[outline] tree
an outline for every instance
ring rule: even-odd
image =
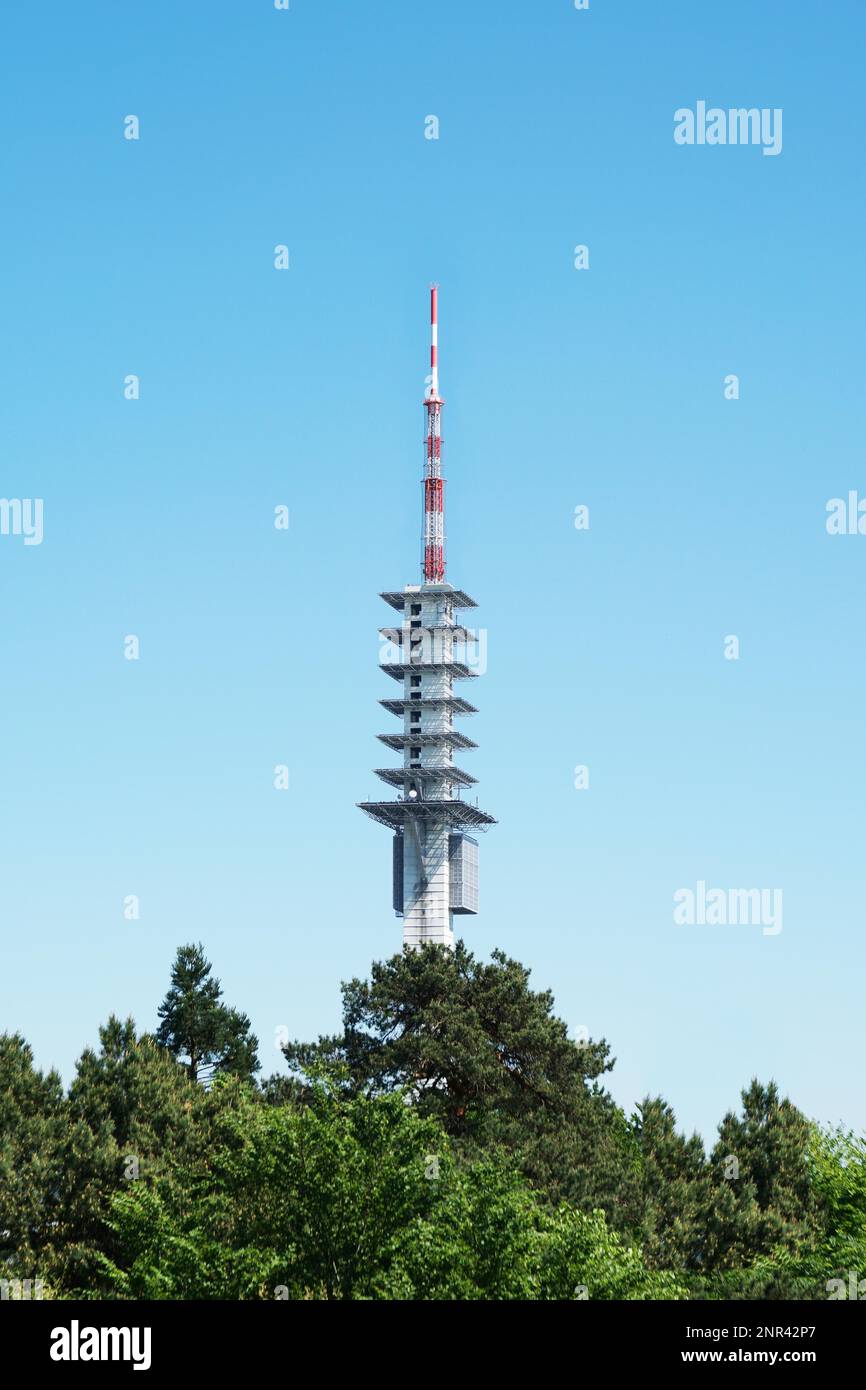
[[[812,1125],[788,1099],[781,1097],[774,1081],[764,1085],[754,1079],[742,1093],[742,1115],[729,1112],[719,1125],[719,1137],[708,1160],[713,1194],[705,1219],[704,1268],[710,1278],[708,1287],[722,1296],[770,1299],[809,1297],[813,1290],[793,1272],[802,1268],[805,1254],[815,1249],[826,1226],[825,1202],[814,1182],[809,1162]]]
[[[435,1117],[465,1153],[477,1153],[493,1143],[506,1146],[521,1169],[555,1206],[565,1199],[587,1209],[602,1207],[617,1227],[626,1228],[635,1216],[637,1161],[623,1114],[596,1080],[613,1065],[605,1042],[580,1043],[568,1037],[567,1025],[554,1015],[552,994],[530,990],[528,969],[497,951],[489,964],[477,960],[460,941],[452,952],[433,946],[403,953],[373,967],[370,982],[356,979],[343,986],[343,1033],[311,1044],[294,1043],[283,1049],[293,1075],[300,1078],[323,1067],[346,1075],[349,1092],[379,1094],[405,1089],[422,1114]]]
[[[792,1279],[796,1278],[812,1285],[815,1298],[866,1300],[866,1138],[842,1127],[822,1128],[814,1126],[810,1137],[809,1162],[813,1188],[822,1201],[826,1219],[824,1230],[814,1246],[800,1251],[787,1261]]]
[[[206,1128],[196,1107],[204,1097],[170,1055],[150,1037],[137,1038],[134,1023],[112,1017],[100,1031],[100,1049],[85,1049],[66,1097],[56,1073],[41,1074],[34,1067],[30,1047],[19,1037],[0,1037],[0,1266],[12,1279],[39,1279],[58,1294],[98,1295],[108,1288],[101,1274],[101,1260],[111,1251],[113,1236],[105,1221],[113,1197],[133,1185],[152,1183],[157,1175],[169,1176],[186,1155],[207,1150]]]
[[[631,1130],[640,1154],[641,1217],[638,1230],[647,1262],[653,1269],[674,1269],[682,1271],[701,1271],[704,1263],[704,1234],[713,1191],[702,1139],[695,1133],[689,1139],[677,1132],[674,1111],[662,1098],[647,1098],[639,1105],[631,1123]]]
[[[723,1264],[752,1253],[768,1254],[781,1244],[792,1250],[818,1232],[820,1201],[812,1186],[808,1162],[812,1125],[787,1098],[782,1098],[774,1081],[765,1086],[754,1079],[742,1093],[742,1114],[727,1113],[719,1126],[719,1137],[709,1160],[715,1188],[724,1187],[738,1196],[732,1220],[721,1223],[713,1234],[715,1262]]]
[[[683,1299],[688,1297],[686,1282],[678,1272],[648,1269],[641,1246],[626,1243],[613,1231],[609,1229],[602,1212],[584,1213],[563,1205],[557,1212],[544,1214],[537,1298],[559,1300],[575,1298],[634,1301]]]
[[[33,1280],[46,1277],[43,1254],[55,1213],[56,1191],[61,1174],[60,1147],[65,1127],[64,1102],[60,1078],[54,1070],[44,1075],[34,1067],[32,1050],[19,1034],[0,1034],[0,1271],[9,1279]]]
[[[210,976],[212,968],[200,944],[179,947],[171,974],[171,986],[158,1010],[161,1021],[156,1036],[158,1042],[169,1050],[176,1059],[183,1060],[192,1081],[210,1081],[216,1073],[227,1073],[250,1079],[260,1067],[257,1055],[258,1040],[250,1031],[250,1021],[246,1015],[223,1004],[220,981]]]
[[[548,1212],[503,1154],[493,1153],[472,1162],[458,1162],[439,1121],[422,1115],[399,1091],[369,1096],[318,1082],[310,1087],[306,1106],[263,1105],[232,1078],[219,1078],[206,1098],[215,1118],[208,1161],[185,1166],[176,1183],[136,1187],[116,1196],[111,1208],[119,1253],[104,1265],[117,1295],[134,1298],[496,1299],[680,1297],[684,1291],[671,1276],[647,1272],[638,1249],[625,1247],[607,1227],[602,1213]]]
[[[149,1035],[138,1036],[132,1019],[121,1021],[113,1015],[99,1031],[99,1050],[85,1049],[77,1064],[65,1107],[66,1123],[60,1149],[60,1178],[57,1185],[55,1218],[49,1241],[51,1277],[66,1292],[98,1293],[106,1291],[100,1261],[112,1248],[113,1237],[106,1219],[113,1196],[134,1187],[151,1185],[159,1175],[167,1177],[189,1156],[207,1147],[202,1118],[202,1089],[192,1084],[184,1068]]]
[[[217,1078],[206,1100],[213,1119],[207,1161],[187,1163],[176,1174],[177,1182],[132,1189],[115,1199],[113,1221],[122,1254],[112,1263],[115,1290],[125,1297],[214,1298],[351,1298],[372,1296],[374,1279],[388,1265],[390,1248],[399,1231],[434,1202],[437,1187],[427,1178],[428,1155],[440,1154],[447,1167],[443,1138],[434,1121],[423,1118],[397,1094],[376,1099],[349,1098],[320,1086],[312,1087],[304,1107],[262,1103],[248,1090],[238,1092],[234,1078]]]

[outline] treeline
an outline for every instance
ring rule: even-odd
[[[344,984],[341,1034],[284,1047],[288,1071],[259,1082],[258,1044],[246,1015],[226,1005],[201,946],[181,947],[151,1035],[113,1016],[100,1031],[100,1048],[84,1050],[67,1091],[56,1073],[36,1070],[31,1049],[19,1035],[0,1035],[0,1293],[15,1296],[178,1299],[529,1299],[822,1298],[866,1295],[866,1144],[849,1133],[819,1131],[771,1084],[752,1082],[742,1095],[742,1108],[724,1116],[709,1154],[698,1136],[681,1135],[667,1102],[648,1097],[630,1118],[615,1104],[602,1081],[613,1065],[607,1043],[571,1040],[549,992],[532,991],[527,969],[500,953],[483,963],[460,944],[452,954],[433,947],[374,965],[370,980]]]

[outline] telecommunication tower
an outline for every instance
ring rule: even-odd
[[[477,633],[459,624],[457,613],[477,606],[474,599],[445,581],[445,510],[438,361],[438,287],[431,287],[430,374],[424,404],[426,422],[423,485],[422,582],[380,595],[400,616],[400,626],[379,629],[387,650],[380,668],[401,686],[399,698],[381,700],[383,707],[402,720],[402,731],[377,735],[383,744],[403,755],[401,766],[375,769],[377,776],[397,791],[395,799],[358,803],[363,811],[393,831],[393,908],[403,920],[403,944],[416,948],[426,943],[454,946],[453,916],[478,912],[478,841],[472,832],[483,831],[496,821],[462,794],[477,780],[453,762],[454,752],[478,746],[454,726],[455,717],[476,713],[475,707],[455,692],[455,682],[478,676],[470,654],[478,648]]]

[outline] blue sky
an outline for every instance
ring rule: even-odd
[[[863,204],[860,82],[866,17],[860,4],[592,4],[379,0],[225,3],[21,7],[3,20],[3,134],[2,495],[44,499],[44,543],[0,535],[4,752],[0,817],[1,1027],[20,1030],[63,1075],[112,1009],[151,1028],[177,944],[202,939],[231,1001],[251,1013],[267,1072],[281,1068],[274,1030],[308,1038],[339,1024],[339,984],[400,947],[400,924],[391,914],[389,836],[354,808],[375,789],[391,682],[376,671],[382,590],[417,580],[428,283],[439,281],[450,580],[473,594],[488,637],[488,673],[473,688],[479,802],[500,820],[481,845],[482,912],[462,933],[482,956],[498,945],[527,964],[572,1026],[609,1039],[617,1060],[610,1088],[628,1109],[645,1093],[664,1093],[684,1126],[709,1134],[751,1076],[773,1077],[811,1117],[866,1125],[862,1080],[864,692],[863,602],[866,537],[828,537],[825,502],[866,485],[862,443]],[[783,152],[674,144],[674,111],[697,104],[783,108]],[[718,888],[782,888],[784,930],[674,925],[673,893],[700,880]],[[289,765],[290,791],[273,790],[275,764]],[[273,269],[274,245],[289,246],[291,270]],[[140,921],[123,920],[127,894],[141,897]],[[574,245],[589,245],[590,270],[573,269]],[[590,790],[573,789],[575,764],[590,767]],[[140,637],[140,661],[124,660],[125,635]],[[287,534],[272,527],[277,504],[292,511]],[[122,138],[126,115],[139,115],[140,140]],[[590,507],[590,531],[573,529],[577,504]],[[140,376],[140,400],[123,399],[127,374]],[[740,660],[723,659],[726,635],[740,637]],[[740,400],[724,399],[727,374],[740,376]],[[439,140],[423,138],[429,114],[440,118]]]

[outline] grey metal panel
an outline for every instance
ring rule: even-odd
[[[460,914],[474,914],[478,913],[479,889],[479,865],[478,842],[468,835],[453,833],[449,837],[450,892],[450,906],[453,913]]]
[[[393,909],[397,915],[402,916],[404,909],[404,839],[402,830],[398,830],[393,836],[393,866],[392,873],[393,887],[392,891],[393,903]]]

